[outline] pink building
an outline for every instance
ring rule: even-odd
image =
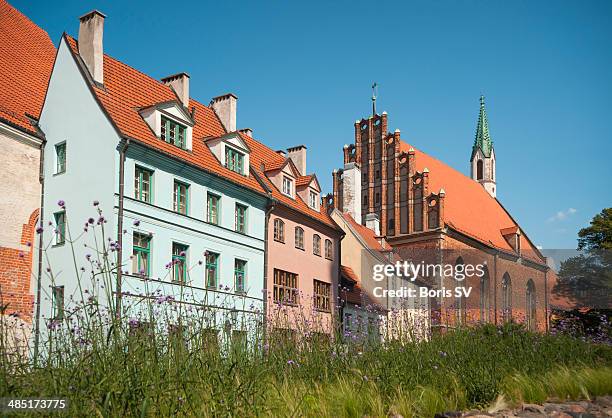
[[[282,334],[292,338],[296,335],[331,334],[333,330],[340,270],[340,240],[344,233],[330,217],[326,200],[322,199],[320,186],[315,174],[306,174],[306,146],[299,146],[283,151],[274,151],[244,133],[243,137],[250,149],[251,165],[274,202],[269,209],[267,219],[266,279],[265,288],[267,302],[268,332]]]

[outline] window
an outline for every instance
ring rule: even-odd
[[[135,188],[134,190],[136,199],[142,201],[149,203],[151,202],[151,189],[153,173],[152,171],[138,166],[136,166],[135,171]]]
[[[321,239],[319,235],[315,234],[313,237],[313,254],[320,256],[321,254]]]
[[[512,317],[512,285],[510,277],[508,273],[505,273],[502,280],[502,312],[503,320],[506,322],[510,321]]]
[[[284,229],[284,222],[280,219],[276,218],[274,221],[274,240],[280,242],[284,243],[285,242]]]
[[[239,204],[236,204],[235,209],[235,230],[238,232],[242,233],[246,233],[246,219],[247,207],[243,205]]]
[[[189,186],[185,184],[178,181],[174,181],[174,211],[186,215],[188,211],[188,188]]]
[[[61,174],[65,172],[66,170],[66,142],[59,144],[58,143],[55,147],[56,155],[56,174]]]
[[[209,193],[208,192],[207,199],[207,222],[217,225],[219,224],[219,200],[220,200],[219,196]]]
[[[330,312],[330,302],[331,284],[327,283],[315,279],[313,280],[314,294],[314,308],[321,311]]]
[[[205,278],[206,283],[206,287],[211,288],[216,288],[218,281],[218,264],[219,254],[211,252],[207,252],[206,255]]]
[[[290,178],[284,175],[283,180],[282,187],[282,191],[284,194],[292,197],[293,195],[293,180]]]
[[[65,243],[66,223],[66,215],[65,211],[61,211],[54,214],[55,222],[56,225],[55,230],[55,245],[61,245]]]
[[[235,287],[235,291],[240,293],[244,293],[246,288],[246,266],[247,262],[243,260],[236,259],[235,262],[234,273]]]
[[[298,301],[298,276],[297,274],[275,269],[274,270],[274,277],[273,298],[274,302],[292,305],[297,305]]]
[[[230,147],[226,146],[225,149],[225,164],[227,168],[231,170],[240,174],[244,174],[244,154]]]
[[[490,314],[489,311],[490,307],[489,296],[490,289],[488,269],[485,266],[484,274],[480,280],[480,318],[481,322],[488,322],[490,318]]]
[[[527,283],[526,294],[526,315],[527,329],[531,331],[536,331],[536,291],[534,282],[531,278]]]
[[[52,320],[56,320],[60,321],[64,319],[64,286],[52,286]]]
[[[331,240],[327,239],[325,241],[325,257],[330,260],[333,259],[333,245]]]
[[[309,196],[309,203],[310,207],[316,210],[318,209],[318,203],[317,199],[318,195],[316,192],[310,191]]]
[[[477,180],[482,180],[483,178],[483,162],[482,160],[478,160],[477,163]]]
[[[180,124],[163,116],[161,118],[161,139],[180,148],[185,149],[186,147],[186,136],[187,128]]]
[[[296,227],[295,230],[295,248],[301,249],[304,250],[304,230],[300,227]]]
[[[133,247],[132,270],[133,274],[137,274],[148,277],[150,273],[150,244],[151,238],[149,235],[138,233],[133,233]]]
[[[172,280],[175,282],[186,283],[187,273],[186,262],[187,256],[188,246],[181,244],[177,243],[173,243],[172,252]]]

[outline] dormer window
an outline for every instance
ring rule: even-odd
[[[182,149],[186,149],[186,137],[187,129],[185,126],[178,123],[162,115],[161,120],[161,133],[160,135],[161,139]]]
[[[287,195],[288,196],[293,197],[293,181],[290,177],[286,176],[283,176],[282,190],[283,194]]]
[[[312,209],[317,210],[318,210],[318,195],[316,192],[312,191],[310,191],[309,196],[309,205]]]
[[[226,145],[225,150],[225,164],[227,168],[242,175],[244,172],[244,154]]]

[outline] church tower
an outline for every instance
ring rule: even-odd
[[[480,108],[475,139],[470,160],[471,166],[471,178],[481,184],[492,197],[496,197],[495,155],[492,140],[489,133],[488,123],[486,114],[484,96],[480,96]]]

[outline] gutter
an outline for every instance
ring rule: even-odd
[[[124,193],[125,155],[130,142],[128,137],[123,143],[120,150],[119,181],[119,196],[117,230],[117,245],[118,243],[117,256],[118,260],[117,262],[118,270],[117,268],[116,289],[116,312],[117,318],[120,318],[121,312],[122,284],[122,266],[123,242],[122,238],[123,234]]]
[[[36,305],[35,324],[34,347],[34,363],[36,364],[38,359],[40,338],[40,326],[41,304],[41,287],[42,279],[43,257],[43,235],[42,231],[39,235],[38,250],[38,264],[36,292]],[[46,142],[44,138],[40,145],[39,179],[41,186],[40,208],[39,215],[39,225],[42,225],[43,220],[44,202],[44,184],[45,186],[44,177],[44,149]]]
[[[264,341],[267,334],[267,320],[268,288],[267,284],[268,276],[268,255],[269,251],[268,246],[269,222],[271,213],[275,208],[277,203],[276,199],[272,198],[270,193],[269,195],[270,203],[266,208],[264,226],[264,269],[262,298],[263,300],[263,323]]]

